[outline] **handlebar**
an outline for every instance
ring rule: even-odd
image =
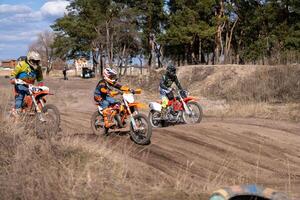
[[[121,90],[113,91],[110,93],[114,96],[119,94],[122,95],[125,93],[125,94],[128,93],[137,94],[141,94],[141,89],[138,89],[134,90],[123,91]]]

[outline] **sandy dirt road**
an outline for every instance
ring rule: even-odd
[[[111,147],[121,152],[127,151],[136,162],[141,162],[154,169],[165,176],[170,177],[177,181],[179,189],[186,190],[197,187],[201,191],[211,191],[223,186],[248,183],[255,183],[283,191],[291,195],[295,199],[300,199],[300,125],[295,123],[257,119],[233,119],[206,118],[198,125],[181,125],[158,129],[154,129],[151,144],[147,146],[139,146],[134,144],[125,136],[109,136]],[[92,96],[97,80],[85,80],[72,78],[68,81],[57,79],[46,80],[47,84],[55,94],[48,101],[58,106],[61,112],[63,137],[76,136],[93,140],[101,145],[102,138],[93,135],[90,126],[90,117],[96,109]],[[1,78],[0,87],[10,87],[7,83],[7,79]]]

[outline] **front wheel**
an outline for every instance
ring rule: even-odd
[[[186,104],[189,109],[190,113],[183,111],[183,119],[184,123],[189,124],[193,124],[202,122],[201,121],[203,116],[203,112],[201,107],[197,102],[191,101],[189,102],[186,103]]]
[[[106,128],[104,124],[104,120],[103,115],[98,112],[100,111],[95,111],[92,116],[91,119],[91,126],[92,130],[95,135],[104,135],[108,133],[108,128]]]
[[[55,134],[59,131],[61,119],[60,117],[60,113],[58,109],[55,105],[50,104],[46,104],[42,109],[43,117],[45,117],[46,123],[49,129],[51,129]]]
[[[131,132],[130,130],[131,139],[136,143],[140,145],[146,145],[150,143],[150,141],[152,133],[152,127],[149,122],[148,118],[144,115],[140,113],[134,116],[133,117],[134,121],[136,125],[137,130],[134,130],[132,123],[131,121]]]
[[[157,111],[151,110],[149,113],[148,118],[150,123],[152,127],[157,128],[162,127],[161,114],[161,113]]]
[[[35,129],[34,129],[38,138],[43,139],[56,135],[59,131],[60,127],[60,113],[58,109],[55,105],[49,104],[43,107],[41,113],[36,113],[35,118]]]
[[[55,119],[57,123],[59,127],[60,125],[61,120],[60,116],[60,113],[58,109],[55,105],[49,104],[45,105],[42,109],[42,112],[46,115],[51,115],[54,119],[55,117]]]

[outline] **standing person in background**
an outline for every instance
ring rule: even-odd
[[[63,70],[64,80],[68,80],[67,75],[67,67],[64,67]]]
[[[155,35],[152,32],[149,37],[149,44],[151,51],[148,63],[149,66],[155,66],[156,64],[156,59],[157,57],[158,66],[155,68],[161,68],[162,66],[161,59],[160,61],[161,53],[161,45],[159,45],[156,41]]]

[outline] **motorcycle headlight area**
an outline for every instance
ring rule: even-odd
[[[180,94],[182,98],[186,98],[189,94],[189,92],[185,90],[181,90],[183,91],[180,91]]]
[[[49,91],[49,88],[45,86],[40,86],[39,89],[43,91]]]
[[[123,94],[124,99],[129,103],[134,103],[134,95],[130,93],[126,94]]]

